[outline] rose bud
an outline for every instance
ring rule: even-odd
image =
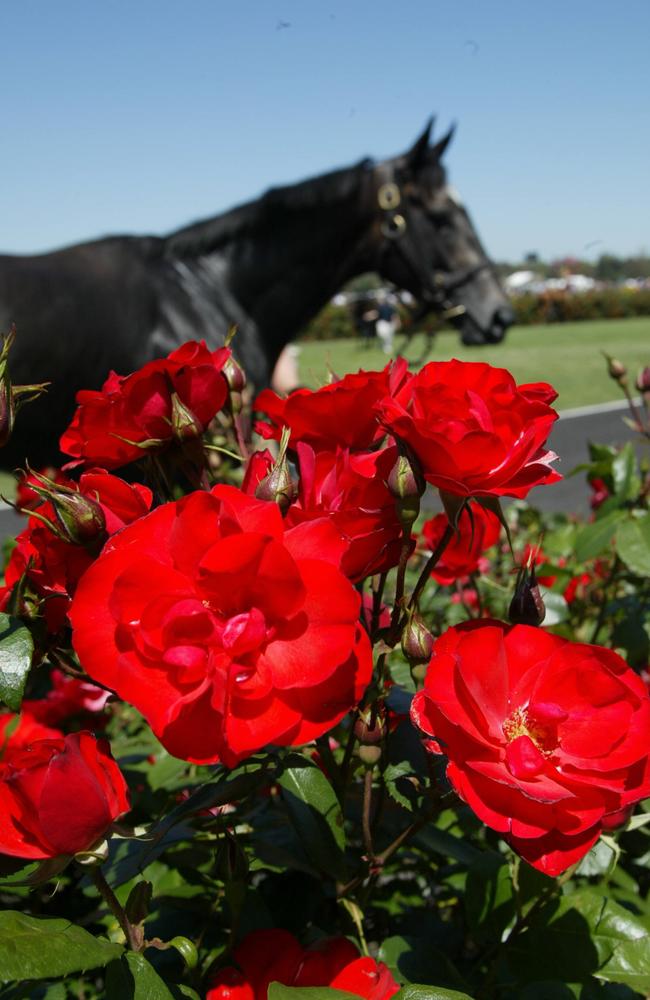
[[[171,420],[174,438],[181,443],[191,439],[195,439],[200,438],[203,432],[203,427],[189,407],[184,404],[176,392],[171,392]]]
[[[89,545],[104,541],[106,537],[106,521],[104,513],[99,503],[75,489],[56,483],[40,473],[32,473],[31,489],[51,505],[55,520],[51,520],[36,510],[31,512],[31,516],[36,517],[51,528],[55,535],[64,541],[77,545]]]
[[[627,368],[617,359],[605,353],[605,357],[608,365],[608,375],[615,381],[622,383],[627,378]]]
[[[226,830],[217,850],[215,860],[215,873],[218,878],[225,883],[236,882],[245,882],[248,876],[249,864],[245,851],[240,846],[236,837]]]
[[[433,637],[419,614],[412,609],[402,633],[401,642],[402,652],[412,667],[428,663],[431,657],[434,642]]]
[[[106,740],[97,740],[90,732],[80,732],[57,739],[36,740],[26,748],[6,751],[0,764],[0,802],[4,818],[0,832],[0,852],[20,858],[41,859],[89,851],[104,837],[114,821],[129,809],[128,788],[118,766],[112,757]]]
[[[508,612],[509,621],[513,624],[540,626],[544,620],[546,611],[536,577],[534,561],[531,557],[528,565],[523,565],[519,568],[515,590]]]
[[[424,482],[421,476],[414,466],[405,455],[400,455],[388,476],[387,485],[389,490],[395,498],[398,516],[404,530],[409,531],[419,515],[420,507],[420,499],[424,492]]]
[[[637,390],[645,396],[650,393],[650,366],[647,366],[640,370],[637,376],[636,385]]]
[[[241,393],[246,386],[247,382],[246,375],[244,371],[231,354],[223,365],[222,372],[227,382],[231,393]]]
[[[385,713],[383,706],[374,712],[374,718],[372,710],[369,710],[359,716],[354,726],[354,734],[360,743],[366,745],[375,745],[381,743],[386,731],[385,718]]]
[[[255,495],[257,499],[276,502],[282,513],[286,513],[290,505],[297,495],[297,486],[292,477],[286,454],[290,433],[285,427],[282,436],[277,460],[267,475],[260,481],[255,490]]]

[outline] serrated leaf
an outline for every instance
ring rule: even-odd
[[[415,806],[418,797],[416,789],[408,779],[414,772],[413,766],[408,760],[386,766],[384,773],[384,779],[387,790],[392,799],[404,808],[412,812]]]
[[[320,871],[341,879],[346,878],[345,853],[345,837],[341,807],[332,787],[319,767],[299,754],[290,754],[285,760],[278,782],[293,826],[311,863]]]
[[[290,987],[276,982],[270,984],[268,991],[268,1000],[359,1000],[359,995],[327,987]]]
[[[625,517],[625,513],[620,510],[615,510],[607,515],[585,526],[577,533],[575,543],[575,557],[578,562],[583,562],[601,555],[610,548],[612,540],[618,526]]]
[[[123,953],[122,946],[94,936],[82,928],[74,925],[69,920],[57,918],[34,918],[15,911],[0,912],[0,982],[7,982],[60,977],[75,972],[81,972],[105,966]]]
[[[650,577],[650,512],[645,512],[643,516],[630,518],[620,525],[617,531],[615,548],[619,557],[634,574],[645,577]]]
[[[6,704],[11,711],[19,712],[34,649],[33,639],[30,632],[19,619],[13,618],[6,614],[0,612],[0,700]]]

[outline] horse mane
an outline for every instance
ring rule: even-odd
[[[246,203],[222,214],[190,224],[174,231],[164,238],[164,254],[168,256],[199,255],[211,252],[235,239],[254,231],[258,233],[275,225],[281,216],[286,224],[286,215],[291,212],[302,212],[320,207],[326,207],[356,197],[362,175],[367,171],[372,161],[366,158],[354,166],[333,171],[326,174],[290,185],[271,188],[255,201]]]

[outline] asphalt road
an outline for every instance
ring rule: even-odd
[[[615,402],[595,407],[588,407],[562,412],[549,441],[549,447],[556,451],[560,460],[555,466],[566,478],[556,484],[532,490],[528,497],[529,502],[543,510],[585,514],[589,512],[590,492],[583,472],[571,477],[567,474],[578,465],[588,460],[588,441],[606,444],[621,444],[639,437],[622,421],[627,414],[627,404]],[[25,520],[5,505],[0,504],[0,541],[19,532],[25,525]],[[646,453],[650,452],[650,446],[639,443],[639,451],[645,447]]]

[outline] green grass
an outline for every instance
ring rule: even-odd
[[[592,321],[511,328],[502,344],[475,348],[463,347],[456,332],[448,331],[438,334],[427,360],[444,360],[455,358],[465,361],[483,361],[510,370],[518,383],[549,381],[559,393],[557,408],[565,409],[623,398],[615,383],[608,376],[602,350],[614,356],[627,366],[633,381],[638,369],[650,363],[650,316],[627,319]],[[376,346],[367,349],[359,340],[300,342],[300,378],[304,384],[315,387],[327,381],[329,368],[339,376],[361,368],[371,370],[383,367],[387,358]],[[404,354],[410,359],[418,359],[424,347],[424,336],[417,335]],[[403,338],[395,337],[396,348],[401,349]]]

